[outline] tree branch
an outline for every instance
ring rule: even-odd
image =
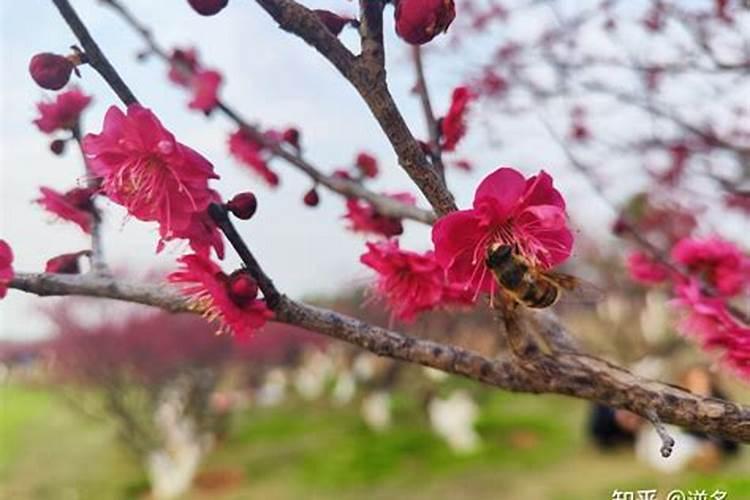
[[[357,346],[381,356],[430,367],[513,392],[556,393],[599,402],[612,407],[623,408],[650,419],[657,417],[660,421],[750,444],[750,408],[719,399],[702,397],[673,386],[641,378],[604,360],[575,352],[557,351],[553,355],[539,354],[533,357],[533,361],[506,357],[491,359],[461,347],[416,338],[371,325],[344,315],[298,302],[281,295],[275,313],[275,321],[301,327]],[[187,302],[172,286],[119,282],[110,277],[91,275],[70,275],[17,273],[9,286],[41,296],[78,295],[114,299],[154,306],[175,312],[189,312]]]
[[[325,174],[299,154],[290,152],[275,141],[269,139],[256,127],[252,125],[227,103],[220,99],[216,108],[246,132],[253,140],[272,152],[274,156],[279,157],[300,170],[316,182],[332,191],[347,197],[353,197],[365,200],[371,204],[380,214],[391,217],[408,219],[427,224],[432,224],[436,219],[434,212],[409,205],[369,190],[360,183],[343,178]],[[130,26],[142,36],[150,51],[167,64],[173,64],[167,51],[157,43],[151,31],[144,25],[118,0],[101,0],[120,15],[125,21]],[[187,73],[189,68],[184,68]]]
[[[445,184],[445,173],[440,142],[440,127],[438,121],[435,116],[433,107],[431,101],[425,73],[422,55],[422,51],[419,45],[412,46],[412,59],[414,64],[416,77],[416,84],[415,88],[421,103],[431,148],[432,162],[439,171]]]
[[[356,57],[332,34],[323,25],[312,11],[292,0],[255,0],[285,30],[297,35],[315,48],[334,65],[345,78],[355,87],[366,103],[392,145],[400,164],[422,192],[439,216],[457,209],[454,199],[443,183],[440,175],[426,157],[419,143],[413,136],[389,92],[385,77],[385,72],[376,58]],[[378,27],[382,30],[382,9],[368,9],[369,23],[367,45],[373,52],[372,45],[382,38],[382,34],[375,34],[370,31]],[[382,4],[381,0],[375,0],[375,4]]]
[[[66,22],[80,42],[85,54],[85,61],[99,73],[123,102],[127,105],[138,103],[137,99],[102,52],[75,11],[67,0],[52,0]]]

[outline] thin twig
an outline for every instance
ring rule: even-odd
[[[418,45],[412,46],[412,59],[414,64],[416,76],[416,83],[415,90],[419,96],[426,125],[430,144],[432,163],[439,172],[444,182],[446,182],[444,165],[442,159],[442,152],[440,142],[440,135],[441,135],[439,123],[435,116],[433,107],[431,101],[424,66],[421,47]]]
[[[67,0],[53,0],[53,2],[68,25],[79,41],[84,51],[85,57],[85,61],[99,73],[107,82],[112,89],[122,101],[126,105],[137,103],[137,99],[102,52],[97,44],[73,8]]]

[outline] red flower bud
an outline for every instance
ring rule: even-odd
[[[34,81],[41,87],[50,90],[59,90],[67,84],[73,71],[75,66],[70,60],[63,56],[50,53],[40,53],[32,57],[29,66],[29,71]]]
[[[620,236],[624,235],[631,227],[629,223],[622,217],[618,217],[615,221],[612,226],[612,231],[614,235]]]
[[[283,141],[297,149],[301,148],[300,147],[300,133],[298,129],[292,127],[287,129],[283,131],[282,136]]]
[[[234,303],[240,307],[246,305],[256,299],[258,295],[258,285],[246,269],[240,269],[229,275],[227,282],[227,289],[229,297]]]
[[[195,11],[200,14],[206,16],[211,16],[216,14],[228,5],[228,0],[188,0],[188,2]]]
[[[82,255],[89,255],[91,251],[85,250],[73,253],[62,254],[47,261],[45,268],[45,272],[49,273],[68,274],[80,274],[79,259]]]
[[[330,32],[335,35],[338,36],[346,25],[355,21],[351,18],[346,18],[327,10],[319,9],[313,10],[313,11],[323,23]]]
[[[378,173],[378,169],[377,160],[372,156],[366,153],[359,153],[356,159],[356,166],[365,177],[372,178],[376,177]]]
[[[66,142],[65,140],[57,139],[51,142],[49,147],[53,154],[58,155],[64,154],[63,153],[65,148]]]
[[[303,199],[304,203],[308,206],[313,207],[317,206],[319,203],[319,196],[315,188],[311,188],[305,195]]]
[[[441,32],[445,32],[455,17],[455,6],[453,0],[397,0],[395,14],[396,32],[402,39],[411,44],[416,45],[424,44],[430,41]]]
[[[234,215],[240,219],[247,220],[251,218],[255,213],[257,209],[257,200],[254,194],[250,192],[246,192],[235,195],[226,205],[227,209]]]

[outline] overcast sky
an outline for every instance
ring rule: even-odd
[[[196,15],[184,1],[127,0],[131,9],[146,25],[157,26],[155,36],[164,47],[197,45],[204,65],[219,69],[226,76],[222,96],[251,120],[267,127],[299,126],[301,130],[308,160],[328,171],[349,165],[358,151],[369,151],[380,159],[382,175],[371,187],[382,191],[409,190],[418,194],[396,163],[392,150],[357,94],[324,59],[298,39],[280,30],[253,1],[233,0],[220,15],[208,18]],[[217,113],[209,119],[186,108],[187,94],[166,81],[164,64],[155,59],[140,64],[133,56],[142,46],[139,38],[111,11],[94,0],[71,1],[106,54],[144,106],[152,108],[177,139],[199,151],[213,162],[222,179],[214,185],[226,197],[243,190],[255,190],[261,204],[254,220],[239,223],[241,232],[279,288],[294,297],[322,293],[329,294],[343,287],[366,282],[368,274],[357,261],[366,240],[345,230],[340,218],[344,211],[342,199],[321,190],[322,205],[315,209],[305,208],[300,199],[311,183],[287,164],[274,163],[282,179],[280,190],[268,190],[229,157],[226,139],[234,126]],[[47,95],[28,77],[27,66],[31,55],[44,51],[64,53],[76,41],[50,1],[1,2],[2,46],[0,137],[2,172],[0,179],[0,236],[11,244],[16,254],[15,268],[20,271],[40,271],[49,257],[85,248],[89,241],[74,225],[53,223],[33,201],[41,184],[63,191],[79,183],[83,168],[75,148],[59,159],[48,152],[49,139],[31,124],[36,114],[35,103]],[[562,155],[550,140],[511,126],[500,148],[488,148],[483,130],[473,130],[456,155],[471,158],[478,168],[472,173],[450,172],[449,181],[461,206],[469,204],[477,182],[496,166],[509,163],[530,174],[544,168],[551,172],[571,204],[571,212],[579,228],[592,234],[604,234],[613,214],[592,196],[588,186],[565,169]],[[140,272],[152,268],[170,269],[186,247],[172,243],[164,253],[155,256],[157,233],[153,226],[125,218],[123,210],[109,203],[105,205],[105,252],[112,267]],[[406,46],[394,37],[389,7],[386,27],[389,64],[388,73],[391,89],[414,133],[424,136],[424,126],[416,98],[408,92],[414,81]],[[13,290],[0,304],[0,339],[43,335],[47,323],[34,311],[43,300]],[[85,116],[84,130],[99,133],[105,109],[119,101],[93,70],[83,66],[77,85],[95,98]],[[463,65],[428,58],[428,70],[435,107],[440,115],[447,107],[451,89],[462,81]],[[429,247],[429,229],[409,222],[401,246],[421,251]],[[306,1],[306,5],[354,13],[355,3],[342,1]],[[222,267],[230,272],[239,262],[230,249]],[[351,29],[344,37],[347,44],[355,41]]]

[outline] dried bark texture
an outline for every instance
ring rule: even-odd
[[[305,328],[352,344],[381,356],[430,367],[513,392],[542,393],[556,393],[599,402],[613,407],[624,408],[648,418],[653,411],[661,421],[743,442],[750,443],[750,408],[715,398],[700,397],[674,386],[642,378],[606,361],[576,352],[559,352],[549,355],[538,352],[526,358],[507,356],[493,360],[461,347],[420,339],[368,324],[357,319],[295,301],[281,295],[275,311],[277,321]],[[41,296],[78,295],[114,299],[154,306],[175,312],[190,310],[184,298],[172,287],[116,281],[112,278],[92,275],[19,274],[11,281],[11,287]],[[557,339],[562,335],[557,324],[546,319],[538,323],[546,330],[543,335]]]

